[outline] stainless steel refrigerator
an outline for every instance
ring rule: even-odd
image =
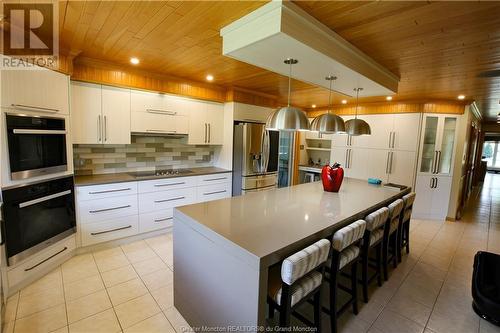
[[[290,175],[291,173],[289,169],[293,163],[284,163],[280,160],[285,156],[282,149],[292,149],[288,147],[289,141],[287,141],[287,147],[280,147],[280,132],[276,131],[266,131],[265,124],[244,122],[236,122],[234,126],[233,159],[233,196],[244,194],[250,192],[254,192],[268,190],[289,185],[289,177],[279,177],[288,180],[278,182],[278,174]]]

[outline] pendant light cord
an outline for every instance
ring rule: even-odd
[[[331,99],[332,87],[332,83],[333,79],[331,79],[329,83],[329,103],[328,101],[329,106],[330,106],[328,110],[328,114],[330,113],[330,109],[333,109],[333,105],[331,103]]]
[[[355,89],[356,91],[356,107],[355,114],[355,118],[356,120],[358,115],[359,99],[359,92],[361,89],[362,88],[357,88]]]
[[[291,80],[292,64],[292,60],[289,65],[289,72],[288,89],[288,107],[290,107],[291,91]]]

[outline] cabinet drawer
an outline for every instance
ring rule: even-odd
[[[200,186],[223,183],[232,182],[232,174],[233,173],[230,172],[226,173],[212,174],[208,175],[198,176],[198,180],[197,184]]]
[[[144,181],[140,181],[138,185],[138,192],[141,193],[156,192],[168,190],[192,187],[196,186],[196,177],[178,177],[176,178],[160,179]]]
[[[77,200],[80,201],[99,199],[114,197],[128,195],[137,193],[137,182],[126,182],[122,183],[117,183],[100,185],[86,186],[79,186],[76,191],[77,195]]]
[[[183,188],[179,189],[157,192],[139,194],[139,213],[148,213],[154,211],[163,210],[179,206],[190,204],[196,201],[196,188]]]
[[[32,277],[51,269],[56,265],[61,264],[63,259],[67,259],[74,249],[76,248],[75,236],[74,234],[45,249],[34,255],[25,261],[13,267],[9,267],[7,274],[9,287],[15,286]]]
[[[82,246],[86,246],[98,243],[126,237],[134,235],[138,233],[138,215],[131,216],[108,220],[95,223],[82,224],[80,230],[81,234]]]
[[[145,112],[132,112],[131,117],[132,121],[131,126],[131,132],[167,134],[169,133],[176,134],[187,134],[188,130],[189,121],[187,116],[170,114],[163,114],[158,111],[149,111]]]
[[[222,184],[217,184],[202,186],[197,187],[197,201],[202,202],[221,199],[223,198],[227,198],[231,196],[231,183],[220,183]]]
[[[138,211],[137,204],[137,195],[128,195],[126,196],[116,197],[97,200],[84,201],[79,203],[79,213],[80,223],[90,223],[121,217],[123,216],[136,215]]]
[[[150,213],[142,214],[139,217],[139,231],[142,233],[160,229],[170,227],[173,225],[173,208],[163,210],[159,211]]]

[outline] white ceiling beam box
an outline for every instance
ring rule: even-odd
[[[293,69],[293,78],[305,82],[318,86],[329,88],[324,76],[333,75],[338,77],[334,87],[335,91],[353,97],[355,87],[363,87],[363,96],[377,96],[390,95],[396,93],[398,88],[399,78],[320,22],[291,2],[273,1],[256,10],[221,29],[220,34],[223,39],[223,55],[284,75],[288,75],[289,66],[283,63],[283,59],[290,58],[298,59],[299,63]]]

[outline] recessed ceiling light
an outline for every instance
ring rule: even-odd
[[[465,95],[459,95],[457,98],[460,100],[464,100],[465,99]]]
[[[209,73],[206,77],[206,80],[209,81],[213,81],[214,80],[214,76],[210,74]]]
[[[131,59],[130,57],[130,62],[135,65],[139,64],[140,60],[138,58],[134,57],[132,57]]]
[[[386,99],[387,101],[391,101],[393,99],[392,96],[387,96]]]
[[[347,100],[342,100],[341,103],[343,104],[347,104]]]
[[[316,108],[316,104],[312,104],[311,106],[312,108]]]

